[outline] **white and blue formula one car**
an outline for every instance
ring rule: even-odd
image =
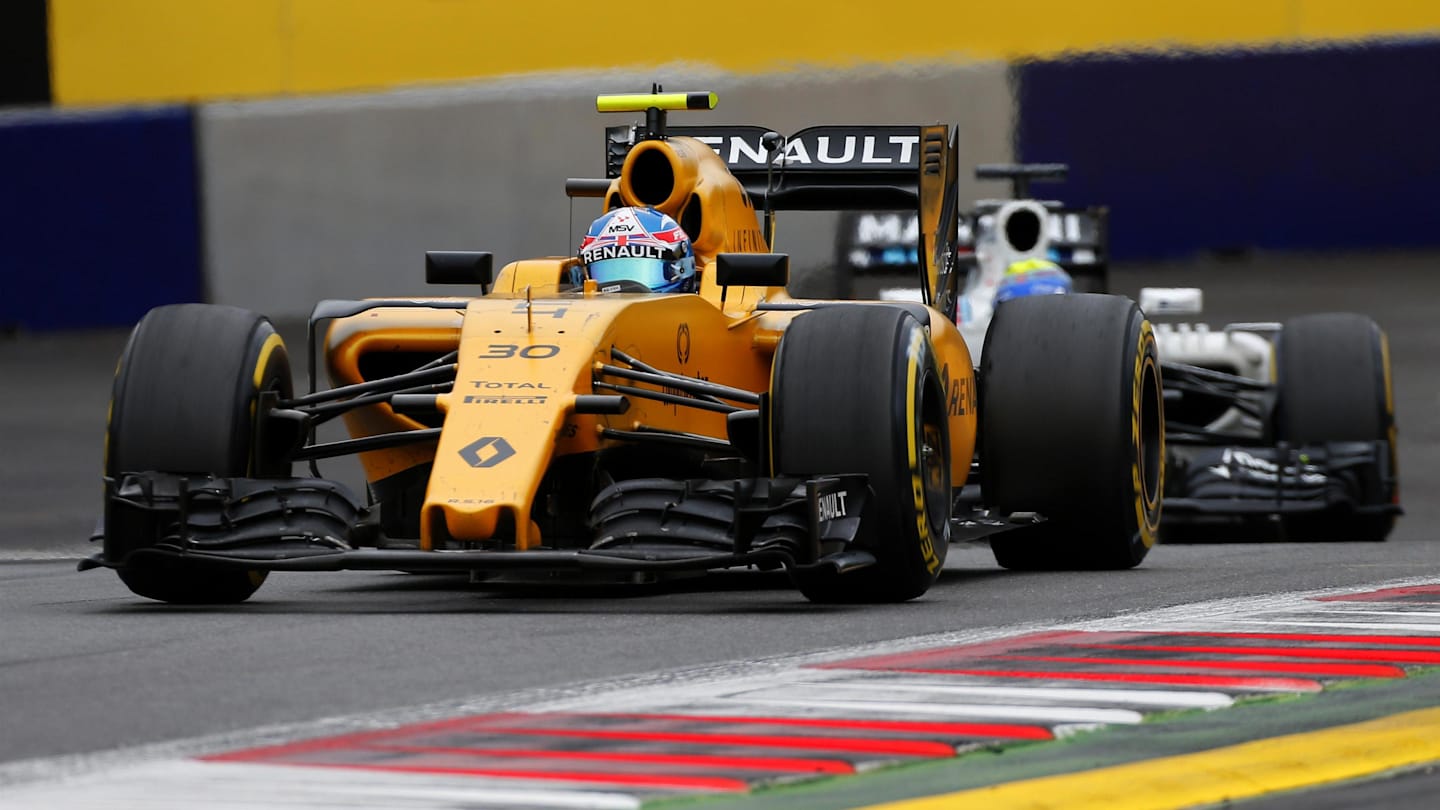
[[[998,264],[997,246],[1010,241],[1023,243],[1043,237],[1043,250],[1031,251],[1060,266],[1069,276],[1074,292],[1108,293],[1108,209],[1103,206],[1074,207],[1052,200],[1030,199],[1030,182],[1064,179],[1068,168],[1062,164],[987,164],[976,167],[977,179],[1010,180],[1013,190],[1011,198],[978,200],[972,209],[957,215],[955,270],[964,294],[958,304],[962,327],[969,336],[982,338],[990,320],[995,290],[1007,266]],[[920,293],[910,282],[919,266],[918,224],[913,214],[891,211],[850,211],[841,214],[836,233],[836,277],[839,297],[852,297],[857,276],[879,278],[878,297],[895,300],[920,300]],[[980,350],[979,339],[971,341],[972,352]],[[1001,237],[1006,227],[1012,231],[1007,240]]]

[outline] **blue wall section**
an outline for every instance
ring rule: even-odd
[[[1017,156],[1026,161],[1062,161],[1072,164],[1067,183],[1037,187],[1035,191],[1075,204],[1109,204],[1115,259],[1172,257],[1235,249],[1314,250],[1428,247],[1440,245],[1440,39],[1319,48],[1124,57],[1112,55],[1027,63],[1015,67],[1018,98]]]
[[[156,304],[201,300],[202,286],[198,185],[193,115],[188,108],[170,107],[82,113],[28,112],[0,116],[0,327],[34,329],[130,325]]]

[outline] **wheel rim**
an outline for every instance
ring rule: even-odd
[[[944,397],[937,397],[935,386],[927,386],[926,394],[922,400],[922,421],[920,433],[920,463],[925,492],[925,506],[932,534],[937,544],[947,542],[950,499],[949,453],[945,425],[942,421],[946,416],[942,403]]]
[[[927,512],[933,517],[942,513],[948,501],[946,478],[948,472],[944,458],[943,441],[937,426],[927,423],[923,428],[922,453],[922,470],[925,483]]]

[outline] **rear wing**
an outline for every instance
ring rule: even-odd
[[[668,126],[667,135],[691,137],[712,147],[759,206],[767,197],[771,210],[917,210],[925,176],[942,177],[947,159],[953,156],[954,143],[946,124],[926,126],[863,126],[833,125],[809,127],[787,137],[761,126]],[[635,125],[607,127],[606,177],[618,177],[626,155],[637,139]]]
[[[805,128],[787,137],[761,126],[668,126],[666,135],[691,137],[711,147],[741,183],[757,208],[766,211],[909,211],[918,221],[917,260],[928,302],[940,275],[950,271],[957,242],[960,216],[957,195],[958,166],[956,133],[946,124],[927,125],[825,125]],[[642,135],[634,124],[606,128],[606,177],[618,177],[630,149]]]

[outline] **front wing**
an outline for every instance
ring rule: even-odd
[[[1388,472],[1392,469],[1387,442],[1335,442],[1302,446],[1239,446],[1178,448],[1172,455],[1163,507],[1166,520],[1218,516],[1257,516],[1340,511],[1356,514],[1398,514],[1401,510],[1388,495],[1396,490]]]
[[[801,568],[828,566],[843,572],[874,564],[873,554],[853,547],[869,492],[865,476],[852,474],[810,478],[767,478],[724,480],[637,479],[615,483],[597,494],[591,516],[592,538],[559,539],[548,548],[518,551],[497,540],[458,544],[456,548],[421,550],[410,543],[390,541],[381,534],[375,516],[339,483],[319,478],[247,479],[145,472],[126,474],[107,483],[110,509],[143,513],[157,540],[117,560],[98,554],[81,562],[81,570],[97,567],[124,568],[143,555],[179,559],[201,564],[271,571],[389,570],[424,571],[592,570],[597,571],[698,571],[751,566]]]

